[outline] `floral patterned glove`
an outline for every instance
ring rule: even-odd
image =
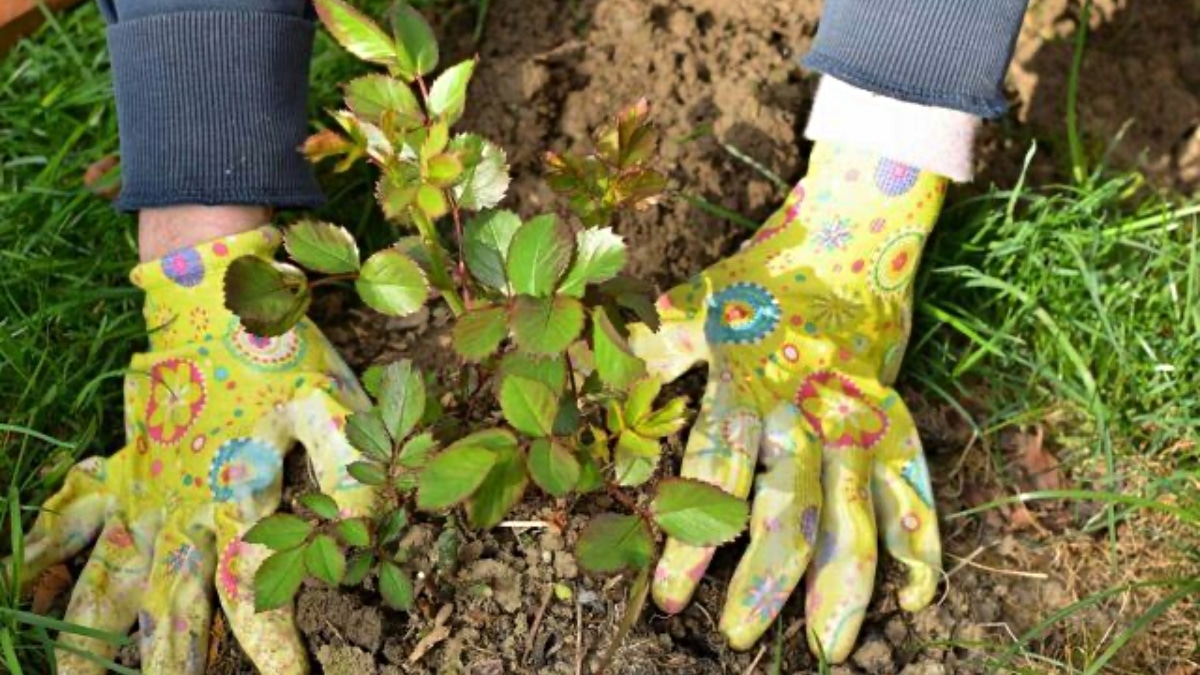
[[[796,187],[782,209],[767,221],[749,247],[661,297],[658,304],[664,325],[658,334],[634,325],[630,343],[664,381],[674,379],[700,361],[708,362],[710,378],[683,460],[682,475],[707,481],[744,498],[750,491],[757,461],[764,467],[755,484],[749,547],[731,581],[720,627],[736,650],[751,647],[777,616],[807,568],[807,623],[810,648],[834,662],[843,662],[853,647],[875,580],[877,525],[891,554],[909,567],[908,584],[900,591],[900,605],[913,612],[931,602],[940,575],[940,544],[927,469],[915,425],[901,398],[890,387],[899,369],[910,328],[913,277],[926,237],[938,216],[947,183],[943,178],[851,148],[818,143],[806,178]],[[688,602],[714,552],[669,539],[655,575],[653,593],[659,607],[678,613]]]
[[[223,307],[223,277],[227,264],[243,254],[270,257],[282,238],[276,229],[266,228],[176,251],[133,270],[132,281],[146,291],[145,317],[152,330],[149,352],[134,356],[124,387],[128,446],[109,458],[90,457],[71,470],[61,491],[47,502],[26,543],[27,578],[97,542],[72,596],[65,620],[102,630],[125,632],[136,619],[140,627],[143,671],[151,675],[204,672],[212,605],[210,589],[214,582],[227,617],[242,646],[262,672],[283,675],[306,673],[309,667],[289,609],[255,614],[252,579],[267,550],[240,540],[246,529],[279,506],[283,457],[297,439],[306,447],[320,486],[348,514],[362,514],[373,506],[374,493],[349,477],[344,467],[358,456],[341,432],[348,411],[370,405],[354,378],[323,335],[307,320],[279,338],[263,339],[245,333],[237,319]],[[100,641],[63,633],[61,640],[73,647],[112,659],[114,647]],[[66,674],[101,672],[102,667],[62,650],[57,672]]]

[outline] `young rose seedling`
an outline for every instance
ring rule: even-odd
[[[746,526],[746,505],[711,485],[680,479],[652,483],[660,463],[662,442],[687,425],[686,401],[677,397],[656,408],[661,386],[627,344],[626,321],[636,319],[657,330],[658,321],[650,286],[623,275],[629,248],[609,224],[617,211],[652,206],[667,180],[650,166],[659,138],[642,100],[596,131],[592,154],[547,154],[547,182],[566,199],[578,223],[547,214],[527,219],[497,208],[510,183],[504,151],[478,135],[453,131],[468,106],[467,89],[477,67],[473,59],[449,66],[429,82],[441,58],[432,30],[419,12],[402,2],[392,8],[385,29],[341,0],[314,0],[323,24],[348,52],[383,69],[347,83],[344,108],[330,113],[334,126],[310,137],[303,149],[312,160],[337,159],[336,172],[365,160],[380,172],[374,191],[382,213],[403,231],[395,244],[363,259],[353,235],[337,225],[304,219],[286,228],[283,242],[293,264],[250,258],[236,260],[226,276],[226,303],[256,335],[278,335],[290,329],[308,309],[314,286],[349,281],[366,305],[384,314],[411,315],[439,294],[452,309],[451,344],[462,368],[428,381],[407,360],[369,369],[362,379],[375,404],[347,418],[346,436],[363,457],[346,468],[355,480],[380,489],[378,509],[367,518],[343,518],[331,496],[312,494],[300,497],[301,514],[272,515],[247,532],[247,540],[274,550],[255,577],[259,610],[290,602],[306,574],[330,585],[357,585],[374,572],[386,603],[407,610],[419,592],[409,576],[413,560],[431,552],[409,550],[405,536],[420,513],[463,514],[471,527],[488,528],[499,524],[534,484],[566,510],[571,497],[605,489],[626,511],[597,516],[581,532],[575,552],[582,567],[595,574],[633,572],[632,607],[619,632],[627,632],[645,599],[659,530],[700,546],[731,540]],[[452,568],[459,537],[452,525],[437,540],[438,568]],[[648,489],[656,495],[647,507],[630,488]],[[504,423],[479,423],[497,410]]]

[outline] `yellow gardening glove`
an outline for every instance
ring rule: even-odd
[[[25,549],[26,579],[73,555],[95,539],[95,548],[77,583],[65,617],[68,622],[123,633],[137,620],[141,635],[142,669],[150,675],[203,673],[212,612],[211,589],[214,583],[227,617],[244,650],[264,674],[289,675],[308,672],[307,660],[289,609],[254,613],[253,575],[269,550],[240,540],[248,528],[277,508],[281,497],[282,459],[297,439],[306,447],[319,485],[348,514],[365,514],[373,505],[374,493],[349,477],[344,467],[358,456],[341,433],[348,411],[370,405],[354,378],[323,335],[307,320],[281,337],[265,339],[250,335],[223,305],[223,278],[227,264],[241,255],[271,256],[281,240],[278,230],[266,228],[176,251],[133,270],[132,281],[146,291],[145,317],[151,330],[149,352],[134,356],[125,381],[127,446],[111,457],[85,459],[70,472],[61,491],[49,500],[29,535]],[[59,674],[99,673],[104,669],[67,651],[59,651]],[[61,642],[111,660],[115,648],[101,641],[63,633]]]
[[[749,649],[768,628],[807,569],[807,623],[810,647],[836,664],[850,654],[872,593],[877,557],[877,523],[889,552],[909,567],[908,583],[900,592],[900,605],[913,612],[931,602],[940,575],[940,544],[926,465],[914,423],[902,400],[892,388],[910,330],[913,278],[926,237],[938,216],[947,183],[943,178],[851,148],[817,144],[808,175],[744,251],[712,267],[658,300],[664,327],[657,333],[634,325],[631,346],[664,381],[674,379],[699,362],[708,362],[709,382],[683,458],[682,475],[711,483],[745,498],[755,482],[749,546],[729,586],[720,626],[734,649]],[[677,613],[687,604],[712,557],[713,549],[692,546],[669,539],[655,574],[653,594],[661,609]],[[756,461],[764,468],[755,483]]]

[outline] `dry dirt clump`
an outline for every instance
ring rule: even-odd
[[[807,151],[800,134],[816,80],[796,63],[814,36],[821,3],[814,0],[493,0],[483,43],[472,45],[467,18],[446,25],[443,42],[481,57],[466,124],[507,149],[515,177],[508,206],[527,216],[558,206],[541,179],[540,153],[576,147],[608,115],[643,96],[651,100],[663,132],[662,167],[679,191],[757,219],[781,201],[781,190],[724,148],[731,145],[791,183],[802,175]],[[1073,464],[1070,476],[1028,436],[998,439],[1002,447],[983,449],[956,413],[908,392],[934,471],[946,550],[947,588],[939,603],[913,616],[899,609],[896,598],[900,569],[883,564],[858,650],[834,674],[965,675],[987,672],[990,658],[1051,613],[1092,593],[1145,575],[1182,576],[1190,563],[1170,540],[1170,521],[1140,516],[1120,523],[1114,566],[1104,531],[1084,531],[1094,515],[1060,503],[999,510],[977,517],[950,519],[949,515],[1007,494],[1021,481],[1086,479],[1088,467]],[[628,580],[582,576],[570,552],[584,516],[610,507],[602,496],[568,504],[527,501],[511,518],[559,525],[464,534],[454,564],[423,588],[418,610],[409,616],[383,609],[374,593],[305,588],[296,615],[318,671],[359,675],[421,674],[586,673],[615,633],[624,609]],[[1100,5],[1080,99],[1083,124],[1101,139],[1136,117],[1114,159],[1139,164],[1162,186],[1186,189],[1199,185],[1200,18],[1188,2],[1161,0],[1107,0]],[[979,165],[985,180],[1010,183],[1034,134],[1050,141],[1039,171],[1049,178],[1065,155],[1062,105],[1075,11],[1066,0],[1034,0],[1013,67],[1015,112],[987,128]],[[691,607],[671,618],[648,609],[619,652],[611,673],[686,675],[765,672],[774,657],[774,636],[749,654],[726,649],[714,625],[741,548],[737,542],[719,552]],[[618,227],[631,243],[631,272],[667,288],[736,249],[749,232],[676,198],[643,213],[621,217]],[[331,338],[358,368],[404,354],[426,369],[453,368],[444,337],[447,315],[435,310],[401,322],[345,308],[337,296],[324,296],[316,309]],[[1030,645],[1039,654],[1076,666],[1164,593],[1151,589],[1116,596],[1082,612]],[[1183,605],[1164,616],[1150,636],[1132,642],[1122,664],[1130,672],[1181,675],[1197,660],[1196,608]],[[798,593],[781,617],[783,673],[816,672],[803,640],[803,600]],[[218,634],[210,673],[252,673],[231,637]],[[703,378],[691,375],[673,388],[698,398]],[[1021,659],[1012,664],[1026,672],[1059,672],[1043,662]],[[1001,472],[993,467],[997,454],[1008,464]]]
[[[1116,166],[1140,168],[1154,186],[1188,194],[1200,189],[1200,5],[1192,0],[1097,0],[1090,22],[1090,33],[1080,81],[1079,98],[1080,124],[1089,143],[1102,149],[1115,137],[1121,137],[1109,160]],[[1067,84],[1080,5],[1073,0],[1032,0],[1018,44],[1009,80],[1014,90],[1014,120],[1026,128],[1005,124],[994,130],[1011,134],[1009,143],[1000,142],[995,152],[1016,156],[995,157],[997,177],[1008,178],[1018,166],[1023,147],[1033,135],[1044,141],[1050,153],[1038,169],[1048,178],[1068,160],[1065,132]]]

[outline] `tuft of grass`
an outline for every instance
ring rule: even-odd
[[[123,441],[121,377],[144,329],[139,314],[140,297],[125,279],[137,256],[131,221],[85,190],[81,180],[90,163],[117,151],[117,133],[102,21],[93,6],[50,21],[34,39],[22,42],[0,60],[0,243],[0,429],[0,510],[0,554],[20,552],[20,533],[69,467],[86,454],[110,451]],[[12,673],[47,673],[55,645],[49,631],[74,628],[23,611],[17,580],[0,578],[0,663]]]
[[[1200,493],[1195,478],[1200,459],[1200,257],[1200,204],[1148,193],[1137,173],[1110,174],[1101,167],[1084,177],[1084,183],[1031,187],[1020,181],[1016,187],[958,203],[947,211],[929,248],[917,291],[917,320],[905,373],[918,386],[943,395],[952,405],[980,391],[993,407],[987,419],[971,421],[983,435],[993,435],[1005,427],[1041,421],[1066,408],[1082,426],[1059,433],[1056,439],[1079,465],[1103,465],[1104,473],[1093,481],[1076,474],[1082,488],[1018,494],[954,516],[963,517],[1007,503],[1057,499],[1103,506],[1102,514],[1083,528],[1107,530],[1113,567],[1120,565],[1116,525],[1148,511],[1165,513],[1194,536],[1176,543],[1177,556],[1200,564]],[[996,672],[1008,672],[1017,658],[1043,663],[1050,655],[1032,651],[1034,642],[1069,623],[1078,612],[1130,592],[1155,587],[1163,596],[1140,616],[1122,617],[1120,627],[1090,654],[1084,667],[1061,672],[1097,673],[1116,660],[1121,649],[1175,605],[1200,600],[1200,578],[1183,577],[1108,588],[1056,612],[988,660]],[[1134,459],[1149,456],[1174,469],[1172,476],[1144,475]]]
[[[1114,171],[1088,157],[1075,111],[1089,4],[1084,4],[1069,83],[1067,128],[1071,183],[1030,187],[1023,176],[1013,188],[962,201],[947,210],[930,245],[917,288],[917,322],[905,375],[927,390],[941,395],[986,436],[1008,426],[1040,421],[1065,408],[1085,423],[1057,439],[1080,465],[1103,465],[1103,475],[1092,480],[1076,475],[1080,488],[1019,494],[953,516],[964,517],[1007,503],[1054,499],[1097,504],[1104,508],[1083,530],[1107,529],[1112,568],[1120,566],[1117,525],[1146,512],[1166,513],[1188,537],[1173,539],[1173,555],[1200,570],[1200,489],[1195,478],[1200,467],[1200,323],[1200,202],[1150,192],[1139,173]],[[1175,606],[1200,601],[1200,576],[1145,580],[1105,588],[1053,613],[1005,647],[972,646],[988,653],[989,672],[1013,672],[1014,662],[1063,664],[1033,646],[1088,608],[1140,590],[1157,590],[1156,600],[1139,616],[1120,615],[1119,627],[1086,651],[1084,666],[1055,672],[1099,673],[1116,664],[1123,649]],[[979,390],[994,407],[986,420],[973,421],[957,401]],[[1170,468],[1165,476],[1144,474],[1146,456]],[[1037,149],[1033,146],[1026,159],[1026,171]]]
[[[1014,403],[1010,421],[1019,421],[1066,401],[1092,417],[1103,452],[1112,453],[1114,436],[1143,452],[1160,452],[1196,434],[1200,409],[1200,305],[1200,203],[1176,203],[1138,189],[1142,181],[1136,173],[1106,177],[1096,174],[1092,188],[1064,185],[1030,189],[1025,183],[950,207],[931,244],[917,291],[920,322],[912,340],[913,359],[909,371],[947,391],[963,391],[964,383],[985,381],[994,398]]]

